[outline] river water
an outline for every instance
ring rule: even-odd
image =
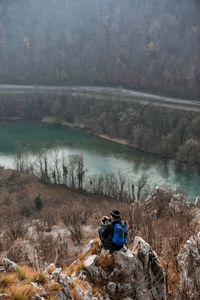
[[[103,174],[120,171],[135,181],[144,173],[148,176],[148,182],[151,187],[160,186],[169,186],[174,189],[181,189],[185,191],[188,197],[192,199],[200,195],[200,174],[194,171],[190,172],[176,167],[172,161],[168,165],[164,164],[162,160],[155,156],[137,151],[127,146],[121,145],[107,141],[91,135],[82,130],[58,127],[53,127],[37,122],[6,122],[0,124],[0,164],[8,168],[15,168],[14,156],[16,148],[16,144],[20,143],[26,150],[32,160],[36,157],[39,146],[44,145],[49,148],[49,154],[56,148],[58,152],[66,156],[70,154],[79,154],[83,155],[84,161],[89,174]]]

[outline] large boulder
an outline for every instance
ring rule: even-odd
[[[135,299],[147,300],[154,299],[165,300],[166,296],[164,280],[164,274],[159,262],[156,254],[151,248],[149,244],[139,237],[135,237],[134,242],[133,249],[131,252],[130,250],[124,251],[124,249],[113,253],[114,259],[114,269],[110,275],[110,279],[116,284],[115,289],[115,294],[119,296],[121,295]],[[112,294],[114,291],[114,285],[110,283],[109,288]]]
[[[138,268],[138,263],[139,263],[137,258],[131,251],[127,249],[126,251],[121,250],[113,253],[114,259],[115,269],[117,269],[120,271],[120,275],[123,276],[124,280],[127,280],[132,279],[133,276]]]
[[[159,300],[163,300],[167,298],[166,295],[164,273],[162,269],[156,253],[152,249],[149,244],[144,241],[141,237],[136,236],[134,240],[133,253],[137,258],[140,263],[138,263],[138,269],[135,274],[136,280],[135,282],[137,287],[136,290],[137,299],[146,300],[156,299]]]
[[[188,239],[184,247],[179,255],[178,254],[177,260],[180,273],[180,294],[185,295],[189,298],[186,299],[196,300],[199,295],[200,287],[200,232],[195,236],[193,236]]]
[[[94,250],[91,243],[87,247],[87,251],[84,251],[84,255],[83,262],[79,261],[77,264],[78,271],[74,272],[75,276],[73,274],[73,289],[78,299],[92,299],[123,299],[129,300],[133,299],[140,300],[165,300],[166,296],[164,280],[164,274],[159,262],[157,255],[145,241],[139,237],[135,237],[133,250],[124,249],[110,253],[104,250],[98,250],[97,246]]]
[[[84,268],[86,272],[85,273],[86,277],[88,278],[95,283],[102,284],[104,284],[107,280],[107,274],[102,268],[99,264],[99,259],[98,255],[93,254],[86,258],[84,262]]]

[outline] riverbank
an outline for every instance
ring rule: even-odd
[[[199,158],[198,154],[200,150],[200,125],[199,120],[200,102],[196,101],[190,101],[167,98],[161,98],[155,95],[149,95],[121,89],[90,87],[39,87],[7,86],[0,88],[1,97],[0,102],[1,108],[0,119],[18,118],[29,121],[38,121],[44,119],[46,123],[59,125],[74,128],[79,128],[84,129],[91,134],[119,144],[130,146],[132,148],[147,153],[155,154],[167,161],[174,159],[184,162],[190,168],[196,167],[200,168]]]
[[[71,123],[67,122],[63,119],[58,118],[49,116],[45,116],[47,117],[42,118],[41,123],[42,123],[54,126],[60,126],[69,128],[73,128],[86,129],[86,128],[83,123]]]
[[[189,172],[192,171],[196,172],[200,172],[199,168],[195,166],[189,166],[185,163],[182,161],[175,158],[171,158],[167,159],[167,160],[157,153],[143,150],[129,143],[127,139],[114,138],[110,136],[105,134],[101,134],[97,133],[87,126],[86,127],[83,123],[77,122],[67,122],[63,119],[49,116],[45,116],[47,117],[42,118],[41,122],[48,125],[53,126],[58,126],[75,129],[82,129],[86,131],[86,132],[90,134],[98,137],[105,140],[121,145],[127,146],[141,153],[152,155],[162,160],[164,164],[166,164],[171,161],[172,161],[176,164],[178,168],[180,168]]]
[[[65,120],[54,117],[46,116],[48,117],[44,117],[41,121],[42,123],[53,126],[60,126],[68,128],[74,128],[83,129],[87,131],[89,133],[102,139],[106,140],[122,145],[131,146],[128,142],[127,140],[123,139],[113,138],[107,135],[103,134],[98,134],[93,132],[87,127],[82,123],[70,123],[65,121]]]
[[[127,140],[123,139],[112,138],[107,135],[99,134],[98,137],[99,137],[106,140],[119,144],[124,145],[131,146],[129,145]]]

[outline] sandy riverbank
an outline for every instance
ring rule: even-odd
[[[82,123],[70,123],[65,121],[65,120],[54,117],[52,117],[46,116],[48,117],[44,117],[41,122],[46,124],[53,125],[57,125],[65,127],[74,128],[76,128],[88,130],[88,128]],[[123,139],[113,138],[107,135],[103,134],[97,134],[93,132],[90,131],[90,133],[91,133],[98,137],[115,143],[123,145],[129,145],[127,140]]]
[[[97,136],[103,139],[111,141],[115,143],[117,143],[123,145],[129,145],[127,140],[123,139],[112,138],[106,135],[100,134]]]

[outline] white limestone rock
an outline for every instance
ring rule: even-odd
[[[116,272],[120,272],[123,277],[126,277],[133,276],[135,271],[137,268],[137,261],[136,257],[132,254],[130,250],[128,250],[125,252],[122,250],[118,251],[116,251],[113,253],[114,259],[115,269],[119,269],[114,271]]]
[[[7,258],[6,257],[3,261],[3,265],[6,271],[9,272],[14,272],[18,270],[19,270],[19,266],[14,262],[10,260]]]
[[[62,268],[58,268],[53,272],[52,273],[52,279],[53,279],[58,282],[59,281],[59,277],[62,271]]]
[[[86,270],[90,273],[92,273],[94,268],[96,265],[97,260],[98,256],[96,255],[90,255],[84,262],[84,266]]]
[[[200,289],[200,232],[195,236],[191,236],[187,241],[185,245],[183,250],[181,252],[177,257],[177,260],[180,273],[180,287],[182,292],[186,292],[188,297],[192,300],[194,295],[197,294]]]

